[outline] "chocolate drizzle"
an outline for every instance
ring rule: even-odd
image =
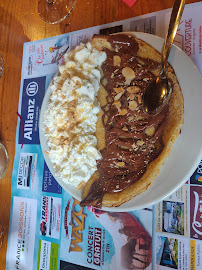
[[[163,148],[162,135],[165,126],[169,108],[168,106],[156,116],[148,116],[143,112],[142,103],[142,98],[147,85],[156,77],[151,71],[157,69],[158,63],[152,60],[139,57],[137,54],[139,47],[138,42],[132,37],[122,34],[111,36],[107,38],[114,50],[104,49],[107,54],[107,60],[103,63],[102,68],[104,76],[101,82],[108,93],[107,99],[108,103],[105,107],[101,107],[104,113],[103,118],[103,123],[106,133],[106,145],[105,149],[101,151],[102,159],[97,162],[97,166],[99,174],[99,179],[92,184],[89,192],[85,199],[81,202],[81,205],[93,205],[101,208],[103,195],[107,192],[110,193],[119,192],[123,190],[140,179],[145,172],[149,163],[156,158],[161,152]],[[126,78],[123,74],[123,68],[128,67],[134,71],[135,75],[131,80]],[[114,55],[122,61],[116,65],[114,61]]]

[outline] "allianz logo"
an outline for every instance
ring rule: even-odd
[[[26,90],[26,92],[28,96],[35,96],[38,91],[38,84],[35,82],[31,82],[27,85]]]

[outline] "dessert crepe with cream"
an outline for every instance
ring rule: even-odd
[[[46,127],[46,133],[49,149],[49,157],[55,165],[56,173],[64,181],[72,184],[83,190],[83,199],[80,205],[92,205],[97,207],[106,206],[118,206],[147,189],[157,176],[177,137],[183,124],[183,98],[180,87],[173,69],[169,64],[167,74],[173,89],[171,98],[167,106],[156,116],[148,116],[143,112],[142,103],[144,92],[149,83],[157,76],[160,59],[160,54],[151,46],[132,35],[120,34],[111,36],[94,36],[91,43],[81,44],[65,56],[65,64],[59,68],[60,74],[55,78],[51,87],[53,89],[49,105],[45,114],[44,122]]]

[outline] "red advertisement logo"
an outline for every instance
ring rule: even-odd
[[[191,186],[190,189],[190,237],[193,238],[202,240],[202,187],[200,186]]]

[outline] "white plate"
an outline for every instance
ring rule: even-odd
[[[146,207],[149,205],[157,203],[169,195],[176,190],[186,182],[192,174],[198,165],[202,157],[202,127],[201,123],[202,111],[202,78],[198,70],[189,57],[177,47],[173,46],[169,59],[170,63],[174,69],[181,87],[184,98],[184,124],[181,133],[175,143],[170,155],[161,169],[160,173],[154,182],[147,191],[144,192],[118,207],[106,208],[103,207],[103,210],[114,211],[130,211]],[[51,172],[58,182],[67,192],[80,201],[81,199],[81,192],[72,186],[65,183],[59,178],[55,176],[55,171],[50,160],[44,151],[48,150],[46,140],[44,133],[43,116],[48,103],[51,92],[49,87],[44,98],[41,110],[39,126],[40,134],[40,141],[45,160]],[[137,33],[133,32],[136,36],[154,47],[160,52],[162,48],[164,40],[162,38],[152,35],[144,33]]]

